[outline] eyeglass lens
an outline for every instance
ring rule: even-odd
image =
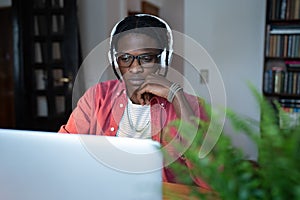
[[[139,65],[146,68],[149,67],[147,68],[153,67],[156,62],[157,64],[157,59],[160,54],[143,54],[135,56],[127,53],[119,55],[118,54],[117,59],[118,65],[121,67],[130,67],[136,58],[138,61]]]

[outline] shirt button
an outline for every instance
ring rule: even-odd
[[[119,106],[120,106],[121,108],[125,106],[121,103]]]
[[[161,105],[164,109],[165,108],[165,104],[163,103],[161,103]]]
[[[113,127],[111,127],[110,130],[113,131],[116,129]]]

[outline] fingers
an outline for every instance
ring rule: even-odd
[[[141,105],[149,105],[150,103],[150,101],[153,95],[156,95],[152,93],[151,92],[147,87],[144,87],[140,89],[136,92],[136,97],[138,101]]]
[[[153,96],[153,95],[158,96],[163,98],[167,98],[167,97],[171,83],[171,82],[166,79],[166,78],[159,75],[153,74],[149,75],[148,75],[145,81],[136,92],[136,95],[137,99],[141,105],[145,105],[145,104],[149,105],[150,103],[150,101]]]
[[[149,105],[150,103],[150,101],[153,96],[153,94],[149,93],[144,93],[143,96],[143,98],[146,104]]]

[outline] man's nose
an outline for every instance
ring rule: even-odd
[[[130,72],[134,73],[138,73],[143,72],[143,68],[142,67],[139,63],[138,59],[134,59],[133,64],[132,62],[132,66],[131,64],[129,71],[130,69]]]

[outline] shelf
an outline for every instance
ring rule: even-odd
[[[289,26],[294,25],[299,26],[300,22],[300,19],[295,19],[283,20],[279,19],[277,20],[267,20],[266,23],[269,24],[274,25],[285,26]]]
[[[266,97],[272,97],[278,99],[286,98],[291,99],[299,99],[300,101],[300,96],[296,94],[288,94],[280,93],[282,94],[274,93],[268,93],[264,91],[265,92],[263,92]]]
[[[280,35],[285,34],[283,35],[288,35],[295,34],[293,35],[300,34],[300,29],[284,28],[280,28],[282,29],[274,29],[270,30],[270,32],[268,33],[275,35]]]
[[[300,124],[300,42],[300,0],[267,0],[267,4],[265,40],[263,75],[263,95],[272,102],[276,99],[282,108],[291,118],[292,124]],[[281,124],[281,118],[277,123]]]
[[[270,59],[275,60],[279,60],[294,61],[300,61],[300,57],[298,58],[284,57],[277,56],[279,57],[275,56],[277,57],[273,56],[265,56],[265,59],[268,60]]]
[[[294,61],[292,60],[299,61],[300,59],[300,58],[296,57],[290,57],[276,56],[265,56],[265,60],[276,60],[281,61],[279,60],[290,61]]]

